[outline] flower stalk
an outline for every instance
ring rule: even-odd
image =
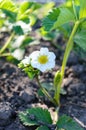
[[[37,75],[36,80],[43,93],[55,106],[57,106],[56,102],[54,100],[51,96],[46,90],[44,87],[43,88],[38,77]]]

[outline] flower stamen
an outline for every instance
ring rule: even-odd
[[[38,62],[41,64],[46,64],[48,62],[48,58],[47,55],[42,55],[38,57]]]

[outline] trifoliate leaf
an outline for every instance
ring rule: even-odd
[[[61,117],[60,117],[58,121],[57,122],[57,127],[58,129],[67,130],[84,130],[79,126],[80,125],[71,118],[65,115]]]
[[[24,112],[20,112],[19,117],[25,126],[26,125],[30,126],[37,125],[42,125],[40,126],[44,125],[43,126],[47,124],[52,124],[52,120],[49,112],[47,109],[37,108],[30,108],[32,109],[28,109]]]
[[[64,8],[66,7],[62,8],[58,8],[51,10],[53,11],[49,13],[48,16],[44,18],[43,23],[43,27],[44,25],[45,30],[49,31],[50,30],[55,29],[65,24],[66,23],[71,22],[75,22],[75,17],[73,12],[68,8]]]

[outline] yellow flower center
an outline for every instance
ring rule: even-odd
[[[42,55],[38,57],[38,62],[41,64],[46,64],[48,62],[48,58],[47,55]]]

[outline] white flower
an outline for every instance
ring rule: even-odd
[[[14,57],[18,60],[21,60],[22,59],[24,54],[24,50],[22,49],[16,49],[15,51],[11,53],[13,57]]]
[[[25,36],[23,35],[16,37],[15,41],[13,42],[11,46],[13,47],[11,48],[19,48],[22,44],[25,38]]]
[[[53,52],[49,52],[48,48],[41,48],[40,51],[34,51],[34,52],[30,54],[30,56],[25,58],[22,62],[23,63],[25,64],[23,65],[27,64],[31,64],[32,67],[37,69],[41,71],[42,72],[44,72],[51,69],[55,67],[55,59],[56,57],[54,53]]]

